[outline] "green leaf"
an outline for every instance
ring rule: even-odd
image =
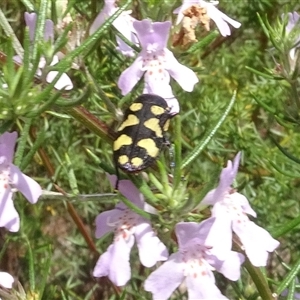
[[[298,259],[296,263],[294,265],[289,273],[285,275],[284,279],[282,281],[278,287],[276,292],[279,296],[285,289],[287,289],[291,282],[295,279],[298,274],[300,270],[300,259]]]
[[[212,130],[210,130],[209,134],[205,136],[206,137],[202,140],[200,142],[188,156],[182,161],[181,170],[190,164],[197,158],[207,145],[216,133],[225,120],[229,113],[235,102],[236,96],[236,91],[234,91],[234,93],[224,113],[221,117],[219,121],[214,126]]]

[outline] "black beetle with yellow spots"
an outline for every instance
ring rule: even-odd
[[[124,120],[117,131],[117,136],[113,144],[114,160],[117,168],[119,168],[126,172],[138,172],[150,166],[157,158],[162,147],[166,143],[166,139],[164,135],[167,130],[169,125],[169,121],[172,116],[165,100],[160,96],[149,94],[143,94],[136,99],[125,112],[124,116]]]

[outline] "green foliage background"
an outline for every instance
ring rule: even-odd
[[[290,269],[298,264],[300,250],[298,221],[300,197],[299,164],[287,157],[282,151],[286,151],[296,157],[300,157],[298,111],[294,112],[296,121],[289,126],[282,126],[274,116],[289,114],[289,85],[284,81],[264,77],[252,72],[249,68],[264,72],[268,70],[276,75],[276,54],[272,56],[273,46],[263,30],[257,14],[266,19],[275,28],[282,13],[299,10],[300,4],[296,1],[270,0],[222,0],[218,8],[229,16],[242,23],[241,28],[232,30],[232,35],[226,38],[216,35],[212,42],[190,53],[185,49],[174,49],[169,42],[169,47],[181,63],[193,69],[198,75],[200,82],[192,93],[184,92],[176,82],[172,83],[174,91],[181,104],[181,137],[183,159],[200,143],[222,116],[235,90],[237,94],[235,103],[227,118],[209,143],[193,163],[184,169],[182,174],[189,202],[198,203],[208,190],[216,185],[220,170],[238,151],[242,151],[242,159],[236,185],[240,193],[244,194],[258,215],[256,223],[270,231],[282,243],[276,254],[271,255],[270,263],[264,272],[271,278],[271,290],[275,291]],[[8,90],[1,86],[0,111],[0,132],[16,130],[21,134],[28,132],[23,155],[19,156],[17,163],[21,166],[33,145],[36,136],[42,138],[39,147],[46,153],[54,172],[51,177],[38,151],[34,154],[22,170],[40,183],[44,190],[55,191],[54,183],[70,195],[85,194],[99,194],[91,200],[66,199],[60,196],[44,196],[34,207],[25,202],[21,195],[16,196],[15,204],[21,216],[21,231],[14,234],[1,230],[1,269],[10,272],[20,281],[26,292],[26,297],[20,299],[151,299],[150,295],[142,290],[142,283],[150,271],[140,266],[136,260],[132,260],[132,279],[124,290],[114,289],[107,279],[94,280],[92,271],[100,253],[105,251],[112,240],[111,236],[98,240],[94,238],[94,219],[101,212],[113,208],[118,199],[106,178],[104,169],[100,167],[100,163],[113,168],[111,144],[102,136],[98,135],[82,122],[72,116],[71,108],[54,101],[46,110],[31,118],[30,114],[48,100],[54,92],[36,102],[37,97],[45,87],[40,81],[32,79],[24,86],[28,73],[25,69],[18,70],[2,60],[0,84],[8,83]],[[115,34],[110,25],[94,46],[74,58],[72,62],[78,65],[77,69],[66,68],[75,88],[70,92],[65,92],[58,98],[65,103],[80,98],[80,103],[83,107],[113,130],[121,120],[121,112],[142,90],[141,84],[128,96],[123,98],[116,84],[121,72],[132,63],[133,59],[124,57],[115,50]],[[66,39],[58,49],[69,54],[88,37],[87,30],[103,5],[103,1],[90,0],[86,1],[70,0],[67,8],[74,21],[69,41],[75,39],[78,44],[72,48]],[[23,13],[33,7],[37,13],[41,6],[41,1],[16,0],[1,2],[1,9],[23,46],[27,36]],[[149,17],[156,21],[175,20],[172,10],[180,5],[180,1],[137,1],[132,1],[132,15],[138,19]],[[230,299],[260,299],[255,287],[248,273],[244,271],[240,283],[231,285],[223,278],[218,278],[218,285]],[[91,250],[70,216],[67,201],[72,204],[81,218],[85,229],[97,246],[97,252]],[[180,215],[174,207],[165,207],[163,215],[168,222],[201,218],[188,213]],[[4,30],[0,29],[0,50],[10,58],[14,55],[11,43]],[[56,23],[62,16],[57,1],[48,1],[46,16]],[[173,152],[166,149],[160,159],[168,172],[172,172]],[[52,57],[51,45],[41,42],[37,47],[38,56]],[[172,121],[169,133],[170,142],[174,142],[176,121]],[[277,113],[272,114],[256,102],[254,96]],[[175,247],[169,236],[162,236],[163,241],[171,247]],[[177,292],[173,299],[185,299],[183,294]],[[148,171],[158,178],[161,174],[153,169]],[[296,220],[294,225],[289,228],[284,227],[292,220]],[[156,223],[158,230],[169,225]],[[209,34],[201,31],[198,40]],[[138,254],[134,250],[132,259]],[[283,147],[281,152],[276,143]]]

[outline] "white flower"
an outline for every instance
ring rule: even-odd
[[[132,24],[136,20],[130,16],[132,10],[128,10],[121,13],[112,23],[115,28],[124,36],[134,44],[138,45],[138,40],[135,34],[135,31]],[[105,22],[107,18],[111,16],[119,9],[116,5],[114,0],[105,0],[104,6],[101,12],[97,16],[90,28],[89,33],[91,35]],[[117,35],[116,39],[118,44],[117,50],[121,52],[125,56],[133,57],[135,54],[134,50],[129,46],[120,38]]]
[[[14,281],[14,279],[9,273],[5,272],[0,272],[0,285],[6,288],[12,288],[12,285]],[[1,297],[0,299],[1,300]]]
[[[127,283],[131,276],[130,262],[129,264],[130,253],[135,241],[137,245],[140,260],[143,266],[148,267],[152,267],[159,261],[167,260],[168,252],[166,247],[155,234],[149,221],[129,209],[125,204],[121,202],[114,209],[100,213],[96,219],[96,237],[100,238],[107,233],[113,231],[114,233],[114,241],[108,248],[106,252],[101,255],[94,269],[93,274],[96,277],[108,276],[113,283],[118,286],[122,286]],[[118,186],[119,191],[124,196],[141,209],[147,209],[142,195],[130,180],[120,180]],[[117,179],[115,175],[107,175],[112,185],[115,186]]]
[[[118,85],[124,95],[130,92],[143,75],[145,84],[143,93],[147,93],[159,95],[165,99],[171,109],[171,113],[175,114],[179,112],[179,107],[178,100],[174,97],[170,83],[170,77],[173,77],[185,91],[191,92],[198,81],[196,74],[192,70],[178,62],[171,51],[166,48],[171,22],[155,22],[153,23],[149,20],[146,19],[141,21],[135,21],[133,25],[137,33],[142,49],[136,59],[129,68],[123,71],[118,81]]]
[[[20,220],[19,215],[14,206],[13,201],[13,192],[12,188],[18,189],[32,204],[36,203],[42,192],[40,185],[35,181],[21,172],[19,168],[12,164],[15,144],[17,137],[17,132],[6,132],[0,136],[0,227],[4,227],[13,232],[17,232],[20,227]]]
[[[231,33],[229,25],[227,23],[231,24],[233,27],[238,28],[242,25],[238,22],[232,19],[222,12],[218,10],[215,6],[220,2],[217,1],[207,2],[203,0],[184,0],[182,5],[173,11],[173,13],[178,14],[177,20],[176,24],[179,24],[183,18],[184,17],[183,13],[185,10],[193,5],[198,5],[201,7],[206,8],[207,13],[208,17],[214,21],[220,32],[222,36],[229,36]]]
[[[256,213],[251,207],[246,197],[238,193],[230,187],[237,173],[240,157],[240,153],[238,153],[233,162],[228,160],[227,167],[222,170],[218,187],[207,194],[201,203],[206,204],[213,205],[212,216],[216,218],[206,242],[215,246],[212,250],[221,257],[231,250],[232,242],[232,231],[236,233],[240,240],[249,259],[254,266],[266,266],[268,256],[269,252],[273,252],[279,245],[279,242],[272,237],[267,231],[250,220],[247,214],[256,217]]]
[[[199,299],[218,299],[223,300],[228,299],[222,294],[215,284],[215,279],[212,270],[216,270],[229,279],[235,281],[240,278],[240,267],[244,260],[244,255],[233,251],[228,252],[223,261],[210,252],[213,246],[208,246],[206,242],[207,235],[214,221],[213,217],[199,224],[192,222],[181,222],[176,225],[175,230],[178,242],[178,251],[170,256],[168,260],[150,275],[145,282],[145,290],[151,292],[154,300],[167,300],[172,294],[175,289],[184,281],[188,291],[188,299],[192,300]]]

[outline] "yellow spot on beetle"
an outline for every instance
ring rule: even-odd
[[[127,155],[122,155],[118,158],[118,162],[122,165],[123,165],[129,161],[129,159]]]
[[[153,139],[147,138],[145,139],[140,140],[137,144],[139,147],[143,148],[147,151],[148,155],[154,158],[158,156],[159,152],[159,150],[156,145]]]
[[[113,150],[115,151],[119,150],[122,146],[131,145],[132,143],[132,138],[124,134],[123,134],[117,138],[114,142],[113,146]]]
[[[155,118],[152,118],[148,119],[148,120],[144,122],[144,126],[150,129],[155,132],[156,136],[159,137],[163,137],[162,132],[162,130],[159,124],[159,119]]]
[[[140,109],[144,106],[143,105],[142,103],[134,103],[132,104],[131,104],[129,108],[130,110],[136,112],[134,111],[142,110]]]
[[[136,125],[139,123],[139,119],[134,115],[133,114],[129,114],[127,118],[121,125],[118,129],[118,131],[122,131],[125,127]]]
[[[151,108],[151,112],[155,115],[157,116],[163,114],[165,111],[166,110],[162,107],[156,105],[152,105]]]
[[[135,157],[131,159],[131,162],[133,166],[137,168],[138,167],[139,167],[143,164],[143,160],[142,159],[138,157]]]
[[[165,123],[163,127],[163,130],[166,131],[168,130],[170,123],[170,119],[168,119]]]

